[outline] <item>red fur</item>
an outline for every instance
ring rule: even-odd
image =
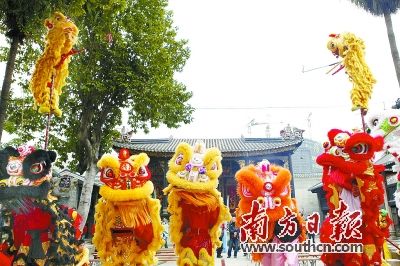
[[[383,178],[380,172],[384,171],[384,166],[380,165],[372,165],[371,160],[376,152],[381,150],[383,146],[383,138],[380,137],[374,138],[365,133],[351,134],[344,147],[343,152],[348,153],[347,157],[340,154],[336,155],[329,153],[329,150],[317,158],[317,163],[323,166],[323,188],[326,192],[326,197],[329,209],[330,216],[333,216],[333,211],[335,207],[332,201],[334,194],[334,188],[338,194],[341,189],[347,189],[352,191],[353,185],[357,180],[357,186],[362,196],[361,198],[362,224],[359,229],[363,237],[361,241],[356,239],[342,239],[342,242],[355,243],[361,243],[365,245],[375,245],[376,252],[370,258],[364,254],[346,253],[348,254],[328,253],[323,254],[321,258],[326,265],[335,265],[339,262],[345,265],[380,265],[382,246],[385,238],[389,235],[388,228],[380,228],[378,223],[379,217],[379,208],[384,203],[383,195],[384,191],[383,186]],[[333,227],[328,217],[323,223],[321,230],[321,242],[331,243],[334,241],[328,237],[333,233]],[[334,139],[336,135],[344,131],[334,129],[327,133],[332,146],[335,146]]]
[[[182,247],[188,247],[192,249],[196,257],[200,257],[199,256],[200,249],[205,248],[211,257],[213,245],[212,247],[211,237],[209,233],[209,228],[217,222],[220,210],[219,207],[211,211],[205,206],[193,208],[193,205],[184,203],[182,202],[180,205],[182,209],[183,222],[182,229],[183,234],[181,242]]]

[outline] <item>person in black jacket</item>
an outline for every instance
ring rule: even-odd
[[[223,244],[223,242],[220,247],[216,249],[217,254],[217,258],[222,258]],[[224,233],[225,229],[225,225],[223,222],[221,225],[221,233],[219,239],[221,241],[223,241]]]
[[[228,230],[230,238],[229,242],[228,257],[229,259],[231,256],[231,252],[233,248],[234,251],[234,258],[237,258],[237,255],[239,247],[239,228],[236,227],[235,222],[235,218],[234,216],[228,226]]]

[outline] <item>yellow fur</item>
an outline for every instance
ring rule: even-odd
[[[211,180],[216,179],[222,174],[222,163],[221,165],[222,158],[221,153],[218,149],[214,148],[209,148],[204,157],[204,164],[206,165],[207,173]],[[217,167],[216,170],[214,170],[210,169],[214,166],[215,163]]]
[[[97,163],[97,167],[101,169],[108,168],[106,167],[112,168],[112,169],[116,176],[119,176],[119,168],[120,164],[117,158],[114,156],[110,154],[106,154],[101,157],[101,158]]]
[[[365,61],[364,54],[365,46],[363,40],[357,37],[352,33],[344,33],[336,37],[331,38],[328,43],[328,49],[334,52],[337,51],[338,55],[343,58],[343,63],[350,80],[353,84],[353,87],[351,91],[352,109],[353,111],[361,108],[364,109],[368,109],[368,103],[370,98],[371,98],[373,86],[376,82],[368,66]]]
[[[190,248],[184,248],[181,253],[181,257],[180,255],[177,262],[177,265],[181,266],[196,265],[202,266],[211,265],[209,266],[215,265],[214,262],[214,251],[212,256],[208,255],[208,252],[203,247],[200,251],[199,258],[196,258],[195,254],[193,252]]]
[[[105,199],[111,201],[118,201],[116,202],[135,200],[151,197],[152,193],[153,193],[154,187],[153,183],[151,181],[147,181],[143,186],[138,188],[126,190],[115,190],[107,186],[102,186],[99,191],[99,194]]]
[[[78,262],[79,263],[74,266],[79,266],[90,265],[90,261],[89,250],[88,248],[84,247],[81,253],[77,259]]]
[[[62,88],[65,84],[66,77],[68,76],[68,65],[71,57],[67,57],[64,62],[60,65],[63,56],[69,53],[75,43],[79,31],[75,24],[68,20],[64,15],[59,12],[55,12],[50,18],[45,21],[45,26],[52,25],[46,37],[46,46],[43,53],[36,63],[34,72],[31,79],[30,88],[33,94],[35,106],[39,107],[39,113],[53,113],[58,116],[61,116],[61,111],[58,106],[59,102],[59,97],[62,92]],[[50,89],[47,85],[53,81],[53,91],[50,97]]]
[[[168,165],[171,172],[176,172],[181,171],[185,169],[185,165],[189,162],[190,158],[192,158],[193,154],[193,151],[191,146],[187,143],[180,143],[177,147],[174,155],[169,162],[169,164]],[[175,161],[179,154],[181,154],[184,156],[182,162],[182,164],[180,165],[175,164]]]
[[[177,265],[182,266],[194,265],[198,266],[205,265],[214,265],[215,249],[222,244],[219,238],[221,232],[220,225],[225,221],[231,220],[231,216],[228,209],[224,204],[220,192],[216,189],[218,185],[218,177],[222,174],[221,156],[221,152],[215,148],[204,150],[198,144],[194,149],[188,143],[180,143],[177,147],[175,153],[169,163],[169,170],[167,174],[167,179],[170,185],[163,190],[164,194],[168,194],[168,212],[171,214],[170,219],[170,236],[172,241],[175,245],[175,251],[178,256]],[[208,255],[206,249],[201,249],[199,255],[198,259],[189,247],[183,248],[181,245],[181,240],[183,236],[181,229],[183,224],[182,209],[179,205],[180,201],[185,201],[180,195],[183,190],[190,193],[202,195],[199,199],[202,198],[204,193],[208,193],[217,199],[219,210],[217,221],[209,230],[212,244],[212,256]],[[204,151],[203,163],[206,170],[206,174],[210,179],[206,182],[192,182],[180,177],[178,173],[185,170],[185,165],[191,161],[193,154]],[[180,164],[175,163],[179,155],[182,159]]]
[[[99,200],[95,208],[95,233],[93,241],[103,265],[108,266],[137,265],[157,265],[157,259],[154,255],[164,242],[161,236],[163,229],[161,222],[160,213],[161,205],[159,200],[151,198],[154,188],[152,181],[148,181],[141,186],[133,189],[122,190],[116,189],[106,186],[101,187],[99,193],[102,197]],[[137,245],[133,234],[122,240],[118,240],[118,238],[113,238],[112,231],[113,227],[126,228],[140,230],[138,227],[151,224],[152,230],[154,235],[144,251]],[[108,168],[112,168],[116,179],[120,178],[119,174],[120,162],[117,157],[107,154],[102,156],[97,165],[100,169]],[[125,160],[132,164],[133,167],[132,172],[137,173],[141,167],[145,167],[149,162],[149,158],[144,152],[136,156],[132,156]]]
[[[133,162],[133,164],[132,164],[135,169],[137,169],[141,166],[144,165],[148,165],[148,164],[150,160],[147,154],[145,153],[141,153],[138,155],[134,155],[130,157]]]
[[[93,242],[96,247],[98,254],[101,259],[103,265],[107,266],[124,265],[127,263],[131,263],[131,265],[141,264],[148,265],[157,265],[157,260],[155,256],[156,251],[160,248],[163,242],[161,236],[163,229],[159,215],[160,209],[160,205],[159,200],[148,198],[143,200],[146,201],[152,224],[154,236],[146,251],[140,252],[139,248],[134,241],[129,243],[114,245],[111,232],[111,229],[114,225],[115,218],[119,215],[116,206],[113,202],[100,199],[96,206],[95,221],[96,219],[95,232]]]
[[[218,180],[216,179],[208,181],[210,182],[200,183],[196,183],[188,181],[184,179],[179,178],[176,174],[169,172],[167,174],[167,179],[170,185],[168,187],[164,189],[164,193],[168,193],[171,188],[175,186],[176,187],[178,187],[190,190],[207,191],[211,191],[217,187],[218,185]]]

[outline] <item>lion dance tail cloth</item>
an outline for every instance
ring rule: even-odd
[[[26,265],[89,265],[88,249],[84,248],[80,239],[81,233],[79,229],[81,217],[74,209],[57,205],[54,198],[50,194],[51,164],[56,160],[56,153],[52,151],[36,150],[30,146],[22,146],[17,149],[8,147],[0,151],[0,203],[1,209],[0,222],[2,238],[0,262],[2,266],[15,265],[19,266]],[[88,256],[83,256],[85,252]]]
[[[147,166],[150,160],[146,153],[131,156],[128,149],[121,149],[118,158],[109,154],[103,155],[97,164],[101,171],[100,180],[106,184],[100,188],[99,194],[102,196],[97,203],[95,213],[95,232],[93,241],[103,266],[132,265],[157,265],[157,260],[155,256],[156,252],[162,246],[163,242],[161,237],[163,229],[161,224],[160,211],[161,206],[159,200],[151,197],[154,190],[153,184],[150,180],[151,174]]]
[[[62,14],[56,11],[50,18],[45,20],[45,25],[48,29],[48,33],[46,37],[46,45],[43,53],[36,63],[34,72],[31,80],[30,87],[34,100],[39,112],[44,114],[53,113],[57,116],[61,116],[62,112],[59,108],[59,97],[62,92],[62,88],[66,83],[66,78],[68,75],[68,65],[70,61],[70,56],[77,52],[77,51],[72,48],[76,42],[78,33],[78,29],[75,24]],[[54,88],[51,94],[51,87]]]
[[[222,244],[219,238],[221,232],[220,225],[225,221],[232,219],[228,209],[224,204],[220,192],[216,189],[218,185],[218,179],[222,172],[221,158],[221,152],[216,148],[206,149],[203,143],[197,143],[194,148],[186,143],[180,143],[177,147],[174,155],[169,162],[169,170],[167,174],[167,179],[169,183],[168,187],[164,189],[164,193],[168,195],[168,210],[171,214],[170,221],[170,233],[172,242],[175,244],[175,251],[178,256],[177,265],[181,266],[210,265],[214,265],[215,250]]]
[[[352,111],[359,109],[368,109],[368,103],[370,98],[371,98],[373,86],[376,82],[368,66],[365,61],[364,54],[365,46],[363,40],[359,38],[352,33],[343,33],[341,34],[331,34],[328,42],[327,47],[335,56],[343,58],[343,64],[339,70],[344,67],[348,75],[350,80],[353,84],[353,87],[351,91]]]
[[[291,175],[288,169],[269,163],[267,160],[264,160],[256,165],[251,164],[240,169],[236,174],[238,185],[237,189],[240,199],[236,213],[237,219],[236,224],[241,228],[240,234],[241,242],[252,243],[297,243],[305,241],[305,230],[303,217],[299,213],[297,204],[295,199],[291,197],[291,190],[290,185]],[[287,265],[291,266],[298,265],[298,258],[296,253],[253,253],[252,256],[253,261],[258,262],[265,266],[270,265],[282,266]],[[255,224],[261,225],[255,236],[253,229]],[[290,224],[293,225],[291,230],[284,232],[285,226]],[[264,218],[256,221],[255,216]],[[285,220],[290,222],[287,224]]]
[[[389,235],[388,226],[390,222],[382,222],[380,215],[380,207],[384,202],[383,176],[379,173],[385,169],[383,165],[373,165],[372,160],[374,154],[382,149],[383,143],[383,137],[373,137],[363,132],[348,132],[333,128],[328,134],[329,141],[324,143],[325,152],[317,158],[317,163],[323,167],[323,176],[322,180],[329,209],[329,216],[323,223],[320,236],[321,242],[330,243],[363,243],[363,253],[324,253],[321,258],[325,264],[330,265],[372,265],[382,265],[382,254],[384,241]]]

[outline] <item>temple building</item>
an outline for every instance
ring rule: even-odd
[[[150,158],[149,167],[152,173],[152,181],[155,187],[154,196],[162,201],[162,215],[167,217],[167,198],[163,195],[162,191],[167,185],[166,174],[168,170],[168,162],[172,157],[178,144],[184,142],[194,145],[198,141],[203,141],[207,148],[213,147],[220,148],[222,155],[222,162],[223,172],[219,179],[219,188],[225,203],[233,214],[238,204],[239,198],[236,192],[236,185],[235,174],[242,166],[258,162],[266,158],[271,163],[286,167],[292,172],[293,168],[292,163],[292,155],[303,142],[303,130],[287,127],[281,132],[281,138],[237,138],[215,139],[180,139],[176,138],[158,139],[130,139],[123,136],[118,140],[113,142],[113,148],[117,152],[122,148],[126,148],[130,150],[131,154],[137,154],[145,151]],[[294,181],[292,178],[292,197],[295,193]]]
[[[294,153],[292,157],[293,170],[292,174],[296,191],[296,197],[299,209],[305,216],[309,215],[320,210],[318,203],[319,202],[318,195],[313,193],[309,189],[310,187],[321,181],[322,175],[322,167],[316,163],[316,159],[323,151],[322,143],[308,139],[304,139],[301,145]]]
[[[133,155],[144,151],[150,158],[149,167],[152,173],[152,181],[155,187],[154,196],[162,201],[162,216],[168,216],[167,209],[167,199],[161,191],[167,186],[166,174],[168,170],[168,162],[172,157],[178,144],[183,141],[193,145],[197,141],[203,141],[208,148],[217,147],[222,151],[222,159],[223,172],[219,180],[219,187],[225,203],[233,214],[239,200],[236,191],[235,173],[243,166],[252,163],[256,163],[264,159],[287,168],[292,172],[292,196],[296,196],[299,209],[303,214],[307,215],[319,210],[320,197],[309,191],[309,187],[321,181],[322,169],[315,163],[315,159],[321,152],[322,147],[320,143],[302,137],[302,131],[295,128],[286,127],[281,133],[281,138],[246,138],[208,139],[176,139],[172,138],[164,139],[133,139],[128,135],[124,134],[117,140],[113,142],[113,148],[117,153],[120,148],[128,148]],[[53,193],[58,197],[60,202],[71,207],[77,208],[84,178],[83,176],[74,173],[67,169],[55,169],[53,181]],[[102,184],[96,175],[92,196],[91,205],[86,228],[92,228],[94,223],[94,207],[100,197],[99,188]],[[91,231],[88,230],[86,237],[91,237]]]

